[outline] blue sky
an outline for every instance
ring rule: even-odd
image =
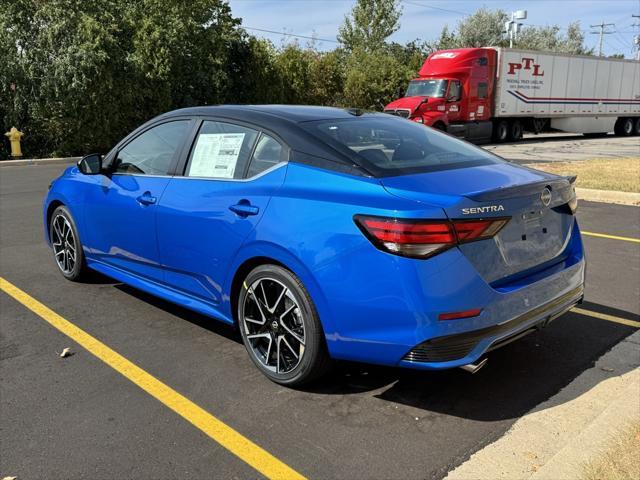
[[[590,32],[589,24],[615,23],[615,27],[609,27],[617,33],[604,36],[604,54],[623,53],[630,58],[632,54],[632,42],[634,34],[640,34],[640,27],[631,27],[633,23],[640,24],[640,18],[631,18],[632,14],[640,15],[640,0],[530,0],[494,1],[442,0],[408,0],[402,2],[403,10],[400,29],[391,39],[402,43],[415,39],[431,40],[436,39],[445,23],[454,28],[465,13],[472,13],[483,6],[493,9],[500,8],[508,12],[519,9],[529,10],[526,24],[567,26],[571,21],[579,20],[584,31]],[[244,26],[334,40],[345,15],[351,10],[355,0],[229,0],[234,16],[242,18]],[[269,33],[250,30],[252,34],[269,39],[279,46],[285,37],[278,33]],[[586,41],[589,46],[597,46],[598,36],[586,33]],[[334,43],[321,41],[317,45],[321,50],[334,48]],[[303,45],[306,39],[298,39]]]

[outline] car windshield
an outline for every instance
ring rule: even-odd
[[[410,82],[406,92],[406,97],[415,96],[420,96],[440,98],[444,97],[448,84],[448,80],[440,80],[433,79],[429,80],[414,80]]]
[[[444,170],[504,162],[500,158],[473,145],[412,121],[385,114],[370,114],[350,119],[325,120],[302,123],[303,128],[350,156],[355,156],[354,161],[378,177]]]

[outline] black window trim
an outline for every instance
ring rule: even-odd
[[[129,134],[116,145],[107,155],[105,159],[108,166],[109,175],[120,175],[152,177],[160,178],[173,177],[177,165],[183,154],[183,151],[191,135],[194,124],[194,118],[187,116],[163,118],[148,124],[143,125]],[[113,163],[117,158],[119,152],[135,140],[150,130],[161,125],[178,121],[183,121],[187,122],[187,130],[184,138],[174,154],[169,166],[167,174],[163,175],[153,174],[147,174],[131,172],[120,172],[112,171]]]
[[[287,164],[291,158],[291,148],[283,140],[281,136],[269,129],[253,123],[222,116],[208,116],[194,116],[195,124],[190,136],[185,139],[185,146],[176,165],[175,172],[175,177],[179,178],[230,182],[249,181],[256,179],[273,170]],[[248,160],[246,164],[241,178],[190,177],[186,173],[191,159],[190,157],[202,125],[205,121],[226,123],[252,129],[258,133],[250,151]],[[279,143],[282,147],[282,161],[274,166],[251,177],[247,178],[248,169],[253,159],[253,155],[256,147],[263,133],[271,137]]]

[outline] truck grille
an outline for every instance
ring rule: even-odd
[[[410,110],[406,109],[388,109],[383,111],[385,113],[398,116],[405,118],[408,118],[410,114]]]
[[[457,334],[433,338],[418,345],[405,354],[403,360],[413,362],[443,362],[456,360],[467,356],[482,339],[491,336],[495,336],[518,328],[536,317],[544,316],[537,325],[544,325],[549,321],[566,311],[579,301],[583,294],[583,287],[581,286],[556,299],[532,310],[523,315],[503,324],[496,325],[473,331]],[[516,330],[512,335],[494,342],[488,349],[491,350],[506,344],[511,337],[519,336],[523,331]]]

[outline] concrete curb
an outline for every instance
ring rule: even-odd
[[[64,157],[60,158],[32,159],[4,160],[0,161],[0,167],[20,166],[37,165],[46,165],[67,164],[71,164],[76,163],[82,157]]]
[[[555,480],[580,478],[584,463],[594,458],[604,449],[612,434],[627,427],[630,421],[640,421],[640,332],[635,332],[599,359],[592,368],[586,370],[558,393],[519,419],[503,437],[474,454],[469,460],[448,474],[446,480],[471,479],[478,480],[510,479]]]
[[[579,200],[582,200],[598,202],[640,206],[640,193],[626,192],[579,188],[576,188],[576,193]]]

